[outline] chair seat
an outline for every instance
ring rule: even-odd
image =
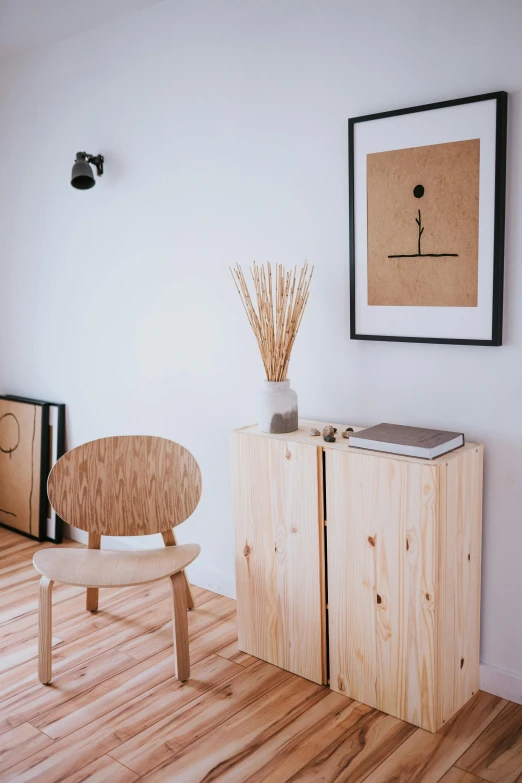
[[[182,545],[165,547],[161,549],[133,551],[63,549],[48,548],[36,552],[33,559],[34,566],[41,574],[50,580],[72,585],[95,588],[132,586],[158,580],[172,575],[183,569],[197,557],[200,551],[199,544]]]

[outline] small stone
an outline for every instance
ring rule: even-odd
[[[334,436],[330,435],[324,435],[324,441],[330,443],[336,442],[336,438]]]
[[[323,436],[332,436],[334,435],[336,431],[334,427],[330,425],[326,425],[323,429]]]
[[[347,427],[346,430],[346,432],[352,432],[354,431],[353,428],[349,427]]]
[[[335,433],[337,432],[337,428],[335,427],[333,427],[334,434]]]
[[[350,436],[350,432],[348,431],[343,431],[342,436],[343,438],[347,438],[347,440]]]
[[[314,436],[319,436],[320,434],[319,430],[318,430],[315,428],[310,428],[309,433],[309,435]]]

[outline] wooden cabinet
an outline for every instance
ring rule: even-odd
[[[479,633],[482,448],[475,445],[434,461],[407,460],[364,452],[326,450],[326,468],[330,669],[330,688],[430,731],[437,731],[479,688]]]
[[[332,445],[307,434],[312,425],[322,430],[321,422],[301,422],[299,431],[285,436],[267,435],[254,426],[232,433],[232,465],[236,530],[236,561],[240,649],[317,682],[327,682],[338,692],[433,732],[437,730],[478,690],[482,492],[482,447],[474,443],[431,461],[350,448],[347,441],[340,438]]]
[[[325,626],[325,596],[322,466],[322,450],[317,445],[262,437],[251,437],[243,431],[233,433],[231,448],[235,517],[236,571],[239,648],[253,655],[294,673],[319,683],[326,683]]]

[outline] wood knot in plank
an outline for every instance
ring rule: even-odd
[[[370,535],[369,537],[368,535],[368,543],[373,547],[375,547],[376,543],[376,537]]]
[[[251,551],[251,547],[246,542],[244,549],[244,556],[247,557],[250,555]]]
[[[288,450],[287,450],[285,455],[287,460],[290,460],[292,456],[291,452]]]

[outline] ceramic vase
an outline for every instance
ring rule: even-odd
[[[296,392],[290,388],[290,380],[277,382],[265,381],[261,395],[260,422],[260,429],[264,432],[279,434],[294,432],[298,429],[298,401]]]

